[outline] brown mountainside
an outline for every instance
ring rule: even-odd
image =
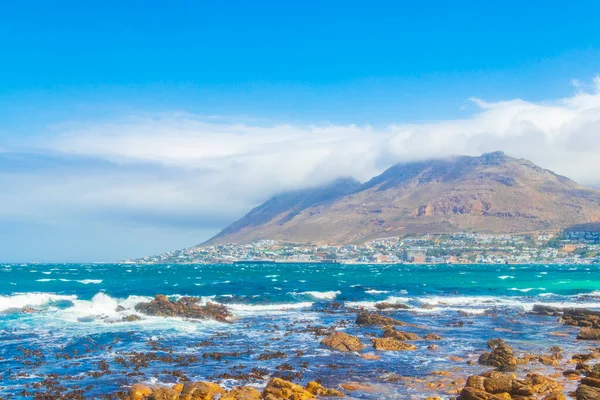
[[[357,243],[380,237],[399,236],[417,233],[477,232],[502,233],[519,233],[562,229],[573,225],[600,222],[600,191],[585,188],[569,179],[537,166],[526,160],[512,158],[499,151],[476,157],[461,156],[452,158],[397,164],[362,185],[352,179],[340,179],[327,186],[288,193],[275,197],[258,207],[211,239],[205,244],[232,243],[244,243],[262,239],[274,239],[292,242],[332,243]]]

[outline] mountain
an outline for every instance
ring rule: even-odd
[[[243,243],[261,239],[275,239],[290,242],[328,243],[332,244],[357,243],[376,238],[421,233],[477,232],[484,233],[520,233],[556,230],[579,224],[600,222],[600,191],[586,188],[569,179],[537,166],[528,160],[511,158],[500,151],[476,157],[465,156],[397,164],[362,185],[352,179],[342,179],[325,186],[283,194],[275,197],[258,207],[204,244]]]

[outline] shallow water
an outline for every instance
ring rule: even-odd
[[[551,346],[560,345],[568,353],[581,352],[585,345],[574,340],[576,329],[562,326],[553,317],[538,317],[526,313],[536,304],[600,309],[600,265],[371,265],[301,264],[188,265],[141,265],[121,264],[9,265],[0,265],[0,396],[19,398],[21,390],[36,391],[31,385],[57,373],[63,386],[82,389],[87,399],[109,394],[136,382],[175,383],[184,376],[192,380],[212,380],[227,386],[249,383],[261,388],[267,381],[247,377],[252,368],[259,368],[265,376],[286,375],[301,383],[320,378],[325,385],[335,387],[344,381],[368,382],[376,391],[352,392],[352,398],[422,398],[423,390],[417,379],[428,379],[433,371],[455,369],[460,376],[483,371],[482,366],[465,364],[466,359],[476,360],[490,338],[502,337],[520,352],[547,353]],[[421,334],[435,332],[443,337],[435,351],[426,348],[433,342],[417,341],[418,350],[409,352],[377,352],[381,360],[366,360],[352,354],[343,354],[318,346],[322,337],[305,330],[307,326],[327,327],[335,325],[366,342],[381,329],[357,327],[353,324],[356,307],[373,308],[377,301],[404,302],[413,308],[389,314],[420,327],[404,329]],[[150,300],[157,292],[171,296],[194,296],[228,305],[237,319],[233,324],[145,316],[138,322],[123,322],[122,317],[138,313],[133,308],[138,302]],[[145,363],[131,364],[132,352],[152,352],[158,359]],[[427,396],[451,397],[447,383],[442,389],[427,389]],[[393,383],[380,382],[390,371],[405,376],[405,380]],[[282,350],[286,357],[263,360],[259,355]],[[331,309],[330,302],[341,302],[342,308]],[[236,353],[217,358],[212,352]],[[32,307],[36,312],[22,313],[24,307]],[[449,361],[448,356],[462,357],[462,361]],[[555,332],[567,333],[571,338],[556,336]],[[276,367],[288,363],[289,368]]]

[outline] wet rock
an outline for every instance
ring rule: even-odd
[[[312,393],[309,392],[299,385],[289,382],[279,378],[272,378],[263,391],[263,396],[264,400],[310,400],[315,398]]]
[[[225,392],[223,388],[216,384],[208,382],[187,382],[183,384],[183,388],[179,397],[180,400],[213,400],[216,394],[221,394]]]
[[[253,387],[247,386],[241,386],[233,389],[224,394],[220,398],[220,400],[259,400],[263,397],[260,391]]]
[[[418,334],[408,332],[400,331],[396,330],[394,327],[388,326],[384,328],[384,331],[381,337],[386,338],[393,338],[399,340],[418,340],[419,338]]]
[[[510,396],[507,397],[503,395],[496,395],[488,393],[482,390],[480,390],[470,387],[464,387],[457,398],[457,400],[503,400],[510,399]]]
[[[402,303],[397,303],[379,302],[381,303],[376,303],[375,306],[378,310],[393,309],[409,309],[411,308],[407,305]]]
[[[357,325],[378,326],[403,326],[408,325],[407,323],[393,318],[384,316],[379,314],[371,313],[367,311],[360,311],[357,316],[356,323]]]
[[[418,348],[414,345],[405,343],[399,340],[392,338],[372,338],[373,346],[376,350],[393,351],[415,350]]]
[[[543,395],[556,393],[563,390],[564,388],[561,384],[543,375],[539,374],[528,374],[526,381],[533,389],[534,393]]]
[[[579,331],[579,333],[576,339],[585,340],[600,340],[600,329],[590,328],[584,328]]]
[[[482,354],[478,359],[479,364],[493,366],[499,371],[513,371],[516,369],[517,361],[511,348],[501,339],[496,339],[488,342],[488,346],[494,349],[491,352]]]
[[[357,337],[347,334],[343,332],[335,332],[321,341],[320,343],[325,346],[341,351],[346,352],[359,352],[365,347],[360,341]]]
[[[540,315],[557,315],[563,312],[561,308],[537,304],[533,306],[532,313],[534,313]]]
[[[600,379],[588,377],[584,377],[581,381],[581,384],[598,388],[600,388]]]
[[[155,316],[192,318],[197,319],[214,319],[221,322],[229,322],[232,315],[225,306],[209,302],[202,306],[197,304],[200,300],[199,298],[189,297],[183,297],[175,302],[169,300],[166,296],[158,294],[152,302],[144,303],[140,303],[135,306],[136,310],[145,314]]]
[[[596,400],[600,399],[600,388],[598,388],[582,384],[580,385],[579,385],[576,391],[576,399],[579,400]]]
[[[335,397],[343,397],[344,395],[343,393],[337,390],[333,389],[326,389],[320,384],[316,382],[312,381],[307,384],[305,390],[316,396]]]
[[[143,400],[149,397],[152,393],[152,389],[149,387],[145,385],[141,384],[135,384],[130,388],[129,392],[129,396],[130,400]]]
[[[442,340],[442,337],[434,333],[429,333],[422,337],[426,340]]]
[[[150,400],[178,400],[179,398],[179,393],[174,390],[173,389],[164,387],[159,387],[161,388],[153,388],[152,393],[148,398]]]
[[[128,322],[133,322],[138,321],[142,319],[140,316],[133,314],[131,315],[129,315],[122,318],[123,321]]]

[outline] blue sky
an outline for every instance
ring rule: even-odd
[[[457,148],[439,145],[418,155],[423,158],[453,152],[476,153],[492,145],[527,157],[593,186],[598,183],[573,165],[573,159],[588,160],[578,152],[595,150],[593,109],[597,104],[600,43],[597,27],[600,3],[591,1],[417,2],[362,2],[344,1],[262,2],[130,1],[126,2],[24,1],[0,3],[0,181],[6,192],[0,195],[0,261],[75,261],[112,260],[143,255],[199,243],[248,209],[278,191],[314,184],[339,175],[352,175],[362,179],[416,153],[405,150],[427,138],[463,144]],[[561,145],[575,136],[592,145],[582,149]],[[468,134],[460,139],[447,131],[458,123]],[[514,142],[529,143],[525,137],[543,142],[529,151]],[[273,175],[266,167],[285,171],[285,175]],[[303,156],[291,157],[297,147],[304,149]],[[366,143],[373,146],[370,153],[362,154]],[[520,123],[504,125],[507,117]]]

